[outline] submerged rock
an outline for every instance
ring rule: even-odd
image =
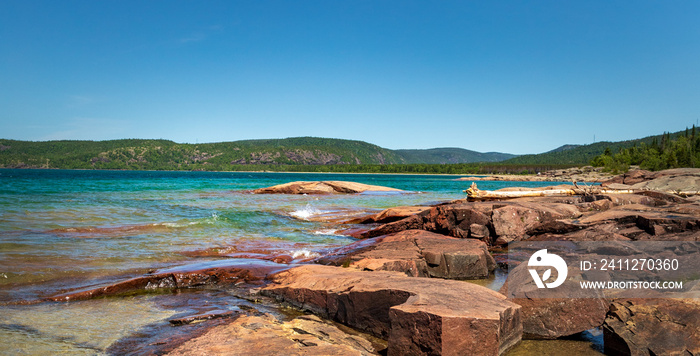
[[[274,283],[262,289],[261,293],[272,296],[323,316],[388,339],[388,355],[461,355],[465,354],[498,355],[517,343],[521,339],[522,331],[519,306],[508,301],[502,294],[474,284],[448,280],[420,278],[412,278],[400,273],[379,271],[367,272],[337,267],[314,265],[304,265],[270,276]]]
[[[207,320],[222,318],[227,318],[235,316],[237,314],[233,311],[229,310],[223,310],[215,309],[217,310],[212,310],[202,313],[171,319],[168,321],[173,325],[184,325]]]
[[[400,193],[405,191],[393,188],[345,181],[297,181],[254,190],[253,193],[258,194],[333,194],[337,193],[352,194],[371,192],[391,192]]]
[[[233,285],[243,283],[260,283],[269,275],[291,267],[291,266],[267,261],[251,259],[229,259],[223,260],[192,264],[156,271],[150,274],[106,285],[86,287],[46,298],[52,301],[60,301],[81,300],[130,293],[144,292],[165,289],[189,288],[207,285]]]

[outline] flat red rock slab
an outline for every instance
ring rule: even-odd
[[[335,194],[339,193],[348,194],[353,194],[369,192],[393,192],[400,193],[405,191],[393,188],[345,181],[297,181],[254,190],[253,193],[258,194]]]
[[[388,339],[388,355],[424,354],[459,355],[469,354],[480,355],[499,355],[519,341],[522,335],[520,306],[507,301],[505,296],[490,289],[466,282],[427,278],[413,278],[400,273],[379,271],[368,272],[345,268],[315,265],[304,265],[269,276],[274,283],[260,290],[263,294],[272,296],[326,317]]]

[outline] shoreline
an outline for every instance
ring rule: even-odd
[[[371,175],[409,175],[432,176],[448,176],[469,177],[473,175],[469,174],[427,173],[397,173],[375,172],[332,172],[282,171],[267,171],[263,170],[253,171],[223,171],[191,170],[165,170],[113,169],[85,169],[79,168],[75,169],[59,168],[0,168],[0,171],[5,170],[23,170],[46,171],[93,171],[116,172],[180,172],[225,173],[271,173],[294,174],[326,174]],[[474,175],[475,176],[486,176],[484,175]]]
[[[351,175],[391,175],[424,176],[451,176],[464,178],[457,180],[496,181],[501,181],[524,182],[531,181],[554,182],[571,182],[571,180],[559,178],[555,179],[548,175],[520,174],[475,174],[465,173],[461,174],[447,173],[399,173],[377,172],[321,172],[299,171],[275,171],[259,170],[241,171],[175,170],[157,170],[125,169],[91,169],[77,168],[73,169],[65,168],[14,168],[0,167],[0,171],[7,170],[46,171],[91,171],[114,172],[180,172],[189,173],[193,172],[212,173],[262,173],[285,174],[325,174],[340,175],[344,174]],[[608,173],[601,181],[606,180],[614,176]],[[590,180],[577,180],[580,182],[599,182]],[[560,171],[559,169],[552,171],[545,171],[544,173]]]
[[[513,174],[501,174],[479,175],[472,178],[466,177],[458,179],[465,181],[471,180],[476,181],[500,181],[523,182],[570,182],[601,183],[611,179],[615,176],[603,171],[602,167],[583,166],[571,168],[546,171],[535,174],[525,174],[521,175]]]

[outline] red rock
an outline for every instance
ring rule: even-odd
[[[496,237],[499,244],[522,238],[542,225],[557,219],[578,217],[582,215],[575,206],[559,203],[529,203],[521,200],[521,202],[463,203],[442,205],[398,221],[386,224],[362,234],[364,238],[374,237],[411,229],[419,229],[460,238],[478,238],[490,245]],[[491,227],[495,233],[494,237],[491,233]]]
[[[663,207],[655,208],[639,205],[628,205],[618,207],[579,219],[581,224],[592,226],[593,225],[614,223],[620,226],[620,230],[635,226],[643,230],[648,234],[653,236],[657,236],[669,233],[677,233],[700,230],[700,216],[693,214],[683,214],[672,211],[670,207]],[[678,209],[677,205],[674,209]]]
[[[402,231],[414,229],[423,229],[423,219],[422,214],[414,215],[395,222],[384,224],[378,227],[364,232],[359,235],[359,238],[369,238],[396,233]]]
[[[512,298],[508,300],[522,306],[523,339],[552,339],[576,334],[602,325],[610,302],[603,298],[572,298]],[[503,294],[509,291],[522,291],[534,284],[525,262],[511,270],[505,283],[501,290]],[[575,296],[580,293],[574,291],[569,294]],[[565,285],[557,288],[566,288]],[[568,294],[563,291],[563,295]]]
[[[453,279],[471,279],[486,278],[495,268],[495,263],[483,242],[473,239],[458,239],[421,230],[407,230],[388,236],[360,241],[345,247],[333,254],[319,258],[316,262],[327,264],[348,266],[366,270],[396,271],[405,273],[410,276],[423,277],[433,277]]]
[[[469,237],[470,228],[472,224],[477,224],[486,226],[490,221],[490,217],[477,209],[471,204],[452,204],[437,206],[423,212],[395,222],[386,224],[362,234],[364,238],[380,236],[406,230],[415,229],[419,229],[460,238],[465,238]]]
[[[337,193],[352,194],[368,192],[397,192],[395,193],[406,192],[399,189],[353,182],[339,181],[297,181],[254,190],[253,193],[258,194],[333,194]]]
[[[226,318],[234,316],[236,314],[232,311],[228,310],[212,310],[207,312],[173,319],[170,319],[169,322],[174,325],[183,325],[192,323],[198,321],[208,320],[222,318]]]
[[[521,336],[520,307],[505,300],[505,296],[481,286],[457,281],[421,278],[411,278],[397,272],[366,272],[336,267],[313,265],[304,265],[270,276],[274,283],[261,290],[263,294],[273,296],[326,317],[388,339],[388,355],[462,355],[466,354],[485,355],[498,355],[518,342]]]
[[[386,209],[378,213],[371,215],[346,221],[344,223],[357,224],[387,223],[400,220],[405,218],[431,209],[430,207],[416,206],[403,206],[399,207],[395,207]]]
[[[92,286],[64,293],[47,298],[52,301],[59,301],[80,300],[150,290],[184,288],[188,288],[206,285],[231,285],[245,282],[252,283],[259,283],[269,275],[291,267],[291,265],[284,265],[262,260],[236,259],[228,259],[180,266],[162,270],[146,275],[102,286]]]
[[[504,245],[510,242],[529,239],[540,240],[550,240],[556,237],[566,240],[650,239],[673,240],[691,238],[695,231],[700,231],[700,204],[665,193],[649,191],[636,194],[603,195],[576,197],[521,198],[510,201],[476,202],[460,202],[436,206],[428,210],[391,223],[387,223],[366,232],[357,231],[354,236],[370,238],[413,229],[424,230],[454,237],[479,239],[490,245]],[[595,236],[595,231],[602,231],[604,236]],[[578,199],[577,204],[569,200]]]
[[[173,350],[169,355],[350,355],[357,356],[378,354],[373,344],[364,337],[345,333],[335,326],[312,315],[307,315],[295,318],[289,321],[280,321],[268,314],[258,316],[241,316],[231,323],[219,326],[196,338],[188,341]]]
[[[601,183],[601,185],[605,187],[613,183],[631,185],[642,182],[647,180],[651,180],[655,175],[653,172],[645,170],[631,170],[631,171],[621,174],[612,178]]]
[[[612,303],[603,325],[604,339],[605,354],[634,355],[700,355],[700,302],[696,299],[669,299],[636,299],[618,300]]]
[[[643,195],[641,191],[640,194],[605,194],[615,206],[636,204],[650,206],[657,206],[664,205],[667,203],[664,201],[660,201],[649,196]]]
[[[529,204],[523,205],[522,203],[518,205],[509,205],[497,208],[494,207],[492,221],[495,232],[498,237],[495,243],[501,245],[516,240],[522,239],[542,225],[553,222],[558,219],[578,217],[582,214],[575,207],[563,204]]]

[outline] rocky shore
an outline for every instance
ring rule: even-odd
[[[586,166],[584,167],[545,171],[537,174],[525,174],[521,175],[517,174],[496,174],[484,176],[476,176],[459,178],[459,180],[472,181],[532,181],[555,182],[583,182],[598,183],[606,181],[612,178],[612,174],[603,171],[601,167],[596,167]]]
[[[633,172],[601,182],[606,187],[634,187],[633,192],[536,197],[485,201],[460,200],[428,207],[398,207],[338,224],[359,239],[355,242],[309,261],[295,261],[280,259],[230,259],[157,271],[116,283],[62,293],[48,298],[53,301],[66,301],[145,291],[209,288],[235,290],[238,297],[295,308],[297,316],[281,318],[254,308],[233,313],[215,311],[172,320],[172,324],[224,319],[197,336],[177,341],[161,349],[176,355],[197,354],[378,355],[502,355],[524,339],[551,339],[571,337],[596,327],[603,332],[605,353],[639,355],[700,354],[700,304],[694,299],[593,297],[589,298],[537,298],[508,296],[507,289],[533,283],[525,264],[509,265],[507,248],[516,242],[577,241],[688,241],[684,256],[697,256],[700,237],[700,196],[670,193],[668,187],[681,187],[683,192],[700,191],[700,169],[662,172]],[[339,189],[334,181],[308,185],[296,182],[256,192],[298,194],[374,191],[378,189],[345,184]],[[500,292],[469,282],[494,276],[494,270],[511,268]]]

